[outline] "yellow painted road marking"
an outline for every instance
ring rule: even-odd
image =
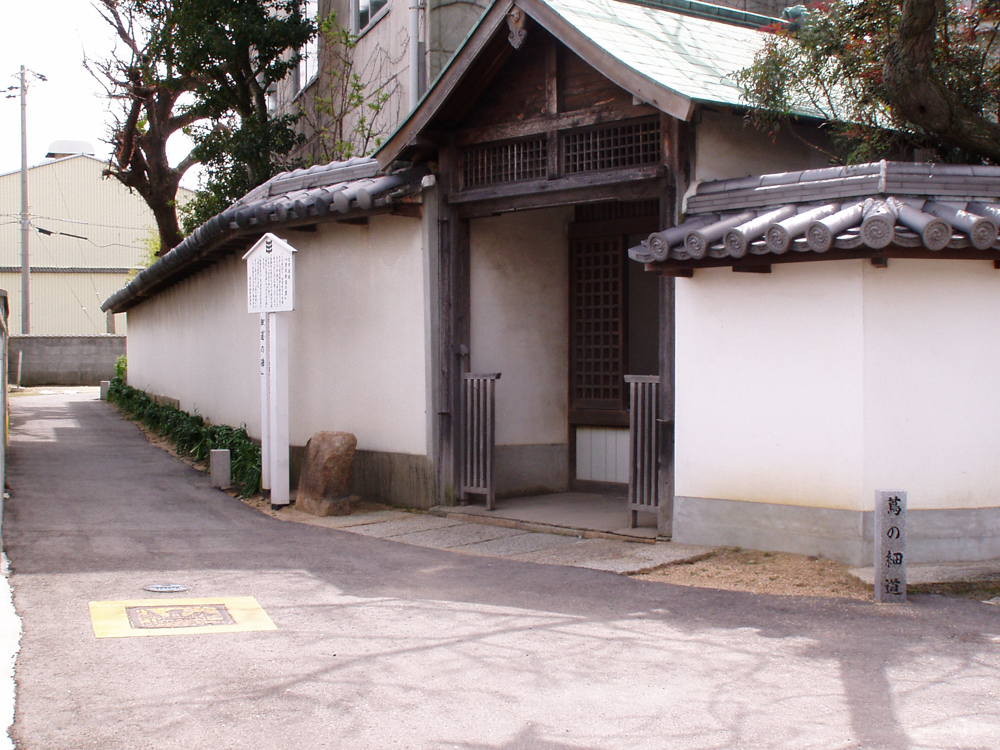
[[[253,597],[219,597],[214,598],[166,599],[90,602],[89,606],[94,633],[97,638],[130,637],[270,630],[278,629]]]

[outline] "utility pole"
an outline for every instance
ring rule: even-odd
[[[33,71],[27,71],[24,65],[20,66],[19,86],[11,86],[1,90],[5,94],[5,98],[11,99],[17,96],[14,92],[19,90],[21,109],[21,210],[20,215],[21,237],[21,266],[22,300],[21,334],[30,334],[30,265],[29,252],[30,218],[28,198],[27,139],[27,111],[26,107],[27,83],[27,74],[31,73],[38,81],[47,81],[45,76]]]
[[[30,260],[29,245],[30,227],[28,195],[26,95],[27,91],[25,66],[21,65],[20,70],[21,132],[21,215],[20,219],[21,227],[21,334],[25,335],[30,333]]]

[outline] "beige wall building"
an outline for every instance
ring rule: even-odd
[[[30,267],[30,333],[42,335],[71,335],[112,333],[112,323],[100,307],[103,300],[126,282],[130,271],[143,264],[144,242],[155,230],[155,220],[141,197],[113,179],[101,176],[106,164],[93,156],[78,153],[30,167],[28,188],[31,229],[29,237]],[[10,331],[21,334],[21,237],[20,233],[21,187],[20,171],[0,176],[0,288],[7,289],[10,308]],[[116,315],[113,322],[114,332],[125,333],[125,315]]]

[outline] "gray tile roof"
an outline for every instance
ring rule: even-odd
[[[736,260],[759,255],[763,263],[789,252],[822,254],[830,250],[881,250],[891,246],[935,251],[971,249],[983,251],[1000,249],[1000,167],[919,164],[883,162],[862,165],[776,174],[702,183],[687,201],[687,220],[680,225],[653,234],[639,246],[629,249],[631,259],[645,263],[694,262],[706,259]]]
[[[201,225],[177,246],[161,257],[103,303],[101,309],[122,312],[176,283],[226,254],[248,246],[257,236],[282,226],[299,226],[331,221],[389,205],[398,199],[421,191],[421,179],[429,172],[423,168],[406,169],[379,176],[375,159],[357,158],[280,174],[250,192],[232,206]]]

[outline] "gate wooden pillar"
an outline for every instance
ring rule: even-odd
[[[675,409],[675,280],[671,277],[659,277],[659,355],[660,385],[658,392],[657,424],[658,428],[657,451],[659,456],[657,476],[658,516],[658,535],[665,537],[672,537],[672,527],[674,500],[674,431]]]
[[[434,400],[437,409],[436,450],[438,501],[443,505],[453,505],[462,494],[461,457],[462,421],[461,417],[463,378],[469,367],[471,289],[469,259],[469,219],[461,217],[447,199],[456,188],[457,180],[454,167],[456,160],[454,147],[448,147],[440,151],[440,174],[437,190],[437,270],[436,289],[431,292],[437,299],[432,325],[435,341]]]

